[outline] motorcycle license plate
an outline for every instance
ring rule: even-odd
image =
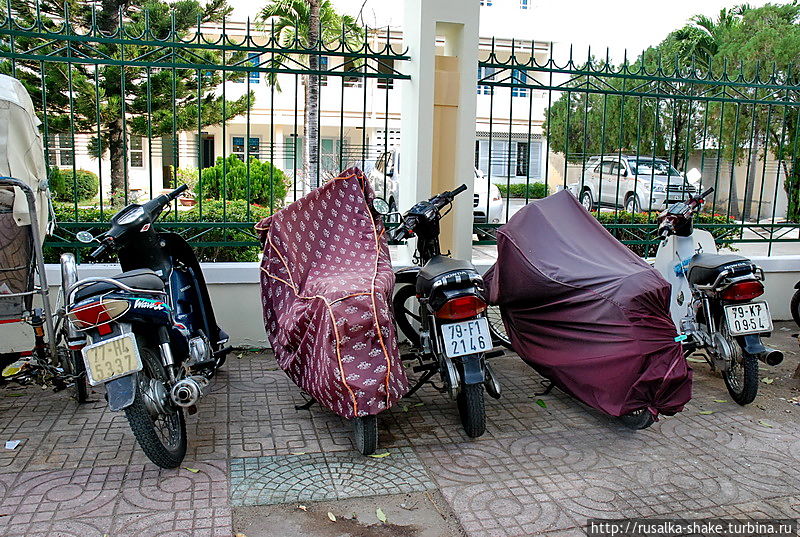
[[[142,364],[134,334],[124,334],[86,346],[82,351],[87,373],[88,380],[91,385],[96,385],[142,370]]]
[[[754,302],[737,305],[729,305],[724,308],[728,327],[732,335],[744,335],[756,333],[770,332],[773,328],[771,316],[766,302]]]
[[[484,352],[492,349],[492,340],[486,318],[482,317],[477,319],[448,324],[441,325],[440,330],[442,335],[446,356],[452,358],[454,357]]]

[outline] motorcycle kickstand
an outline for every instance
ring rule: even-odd
[[[295,405],[295,409],[298,410],[310,410],[311,407],[317,402],[315,399],[311,398],[303,404],[301,405]]]

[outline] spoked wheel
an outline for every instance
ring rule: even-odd
[[[416,290],[414,285],[407,284],[400,287],[395,294],[393,298],[393,309],[397,326],[413,346],[419,348],[420,344],[420,335],[417,327],[421,321],[421,317],[419,314],[419,303],[416,297]]]
[[[653,415],[646,409],[639,409],[639,410],[623,415],[618,418],[623,425],[628,428],[634,430],[641,430],[650,427],[655,421]]]
[[[511,350],[511,343],[506,331],[501,315],[500,308],[499,306],[492,305],[487,308],[486,314],[489,327],[493,342],[494,345],[500,345]]]
[[[738,343],[730,336],[727,324],[723,321],[720,326],[720,333],[729,343],[731,357],[728,364],[728,368],[722,375],[731,398],[740,405],[746,405],[754,401],[758,390],[758,377],[759,367],[757,358],[744,352]]]
[[[378,438],[377,415],[369,415],[367,416],[359,417],[352,419],[355,442],[358,452],[364,455],[372,455],[377,450]]]
[[[126,417],[139,444],[149,459],[155,464],[163,468],[174,468],[179,466],[185,456],[187,444],[185,420],[182,410],[172,404],[167,391],[167,375],[160,361],[158,351],[142,343],[141,336],[137,335],[137,341],[144,368],[137,375],[137,382],[135,398],[133,404],[125,409]]]
[[[473,384],[471,385],[462,385],[459,393],[456,399],[462,424],[467,435],[472,438],[476,438],[482,436],[485,431],[485,422],[484,389],[483,384]]]

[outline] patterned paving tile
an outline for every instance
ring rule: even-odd
[[[306,501],[320,501],[425,491],[434,487],[423,466],[411,449],[403,448],[392,451],[389,457],[375,459],[348,452],[313,453],[296,455],[233,459],[230,464],[231,504],[235,506],[250,505],[266,505]]]

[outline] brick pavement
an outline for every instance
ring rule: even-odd
[[[800,409],[780,400],[798,394],[800,382],[787,377],[797,364],[797,355],[787,355],[786,364],[769,372],[776,382],[762,386],[760,398],[748,408],[713,401],[728,398],[721,379],[710,374],[705,365],[696,364],[695,397],[683,413],[662,420],[646,431],[635,432],[557,392],[542,397],[547,408],[535,404],[541,379],[514,356],[498,359],[495,367],[504,389],[502,400],[487,399],[487,434],[473,441],[462,433],[454,402],[428,387],[380,417],[381,448],[392,454],[384,459],[366,459],[353,453],[350,425],[317,406],[306,412],[293,407],[304,400],[268,354],[231,357],[194,416],[187,417],[189,451],[183,469],[161,470],[149,463],[135,443],[124,415],[108,411],[99,393],[80,408],[66,393],[54,393],[35,387],[0,387],[0,440],[23,440],[16,450],[0,450],[0,536],[232,536],[232,510],[238,506],[324,499],[328,500],[438,489],[449,503],[465,533],[471,536],[578,535],[587,517],[656,516],[800,517],[800,437],[797,433]]]

